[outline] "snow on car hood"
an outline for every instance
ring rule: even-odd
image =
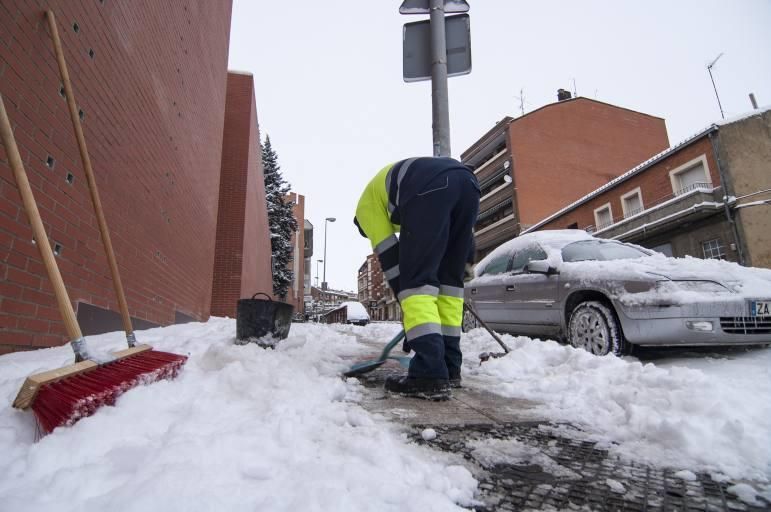
[[[600,279],[604,281],[705,281],[718,283],[726,288],[725,293],[732,293],[737,298],[762,298],[771,297],[771,270],[741,266],[736,263],[717,260],[705,260],[691,257],[679,258],[671,258],[660,254],[649,257],[607,261],[589,261],[562,263],[561,269],[567,278],[589,284]],[[684,301],[713,301],[716,290],[710,291],[680,290],[676,295]],[[671,297],[675,293],[670,289],[663,288],[664,291],[651,291],[645,295],[659,296],[664,293]]]

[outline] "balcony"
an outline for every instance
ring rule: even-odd
[[[312,223],[306,219],[304,219],[304,253],[303,251],[304,258],[309,258],[313,256],[313,232],[314,228]]]
[[[667,231],[684,222],[690,222],[708,217],[720,212],[724,209],[722,187],[715,187],[709,183],[696,183],[684,189],[662,198],[634,213],[628,211],[626,217],[617,217],[605,226],[587,226],[586,231],[602,238],[610,238],[630,242],[637,241]]]
[[[505,173],[504,167],[504,162],[508,161],[509,156],[505,148],[494,155],[482,165],[476,169],[474,173],[479,181],[480,185],[482,185],[497,174],[501,174]]]
[[[513,213],[497,221],[490,225],[475,231],[475,241],[477,251],[481,251],[489,247],[496,246],[517,236],[520,230],[520,226]]]
[[[505,202],[509,204],[512,200],[512,188],[509,184],[505,184],[505,186],[500,186],[489,193],[480,200],[479,216],[480,218],[484,215],[491,209],[496,206]]]

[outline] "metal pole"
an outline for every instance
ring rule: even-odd
[[[722,107],[716,87],[711,71],[711,67],[709,67],[708,70],[711,79],[718,103],[721,114],[722,119],[725,119],[724,113]]]
[[[325,219],[325,232],[324,245],[323,272],[322,289],[326,290],[326,271],[327,257],[326,253],[327,241],[327,227],[329,219]]]
[[[336,221],[336,217],[327,217],[325,220],[325,227],[324,250],[324,261],[323,259],[324,267],[324,273],[322,285],[322,289],[326,290],[326,273],[327,257],[326,253],[327,237],[327,223]]]
[[[433,156],[451,156],[449,122],[449,110],[447,64],[447,57],[445,27],[444,0],[431,0],[430,7],[430,20],[432,67],[432,116]]]
[[[722,107],[716,87],[714,79],[711,70],[717,61],[722,57],[723,53],[720,53],[711,63],[707,65],[707,68],[711,79],[718,103],[722,118],[725,119],[724,113]]]

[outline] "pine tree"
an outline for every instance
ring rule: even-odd
[[[293,204],[283,201],[290,190],[290,185],[284,179],[281,173],[277,155],[271,146],[270,139],[266,136],[265,143],[261,145],[269,228],[271,240],[273,280],[273,294],[280,298],[285,298],[294,276],[289,265],[292,258],[292,234],[297,231],[297,223],[293,213]]]

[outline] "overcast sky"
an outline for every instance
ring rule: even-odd
[[[556,89],[565,88],[591,98],[665,118],[671,145],[721,118],[706,65],[721,53],[725,53],[712,70],[726,117],[751,110],[748,94],[753,91],[760,105],[771,104],[771,0],[676,0],[618,1],[469,0],[473,72],[449,80],[452,157],[457,157],[504,116],[520,116],[520,94],[523,90],[525,113],[556,100]],[[359,235],[352,221],[360,192],[373,175],[386,164],[412,156],[430,156],[432,151],[430,82],[405,83],[402,78],[402,25],[428,16],[398,14],[401,0],[300,0],[295,2],[234,0],[229,68],[254,73],[259,125],[262,135],[269,134],[284,175],[294,190],[306,197],[306,218],[316,227],[312,272],[315,285],[318,259],[323,259],[325,217],[338,218],[327,226],[327,280],[332,288],[356,290],[356,271],[371,251],[368,242]]]

